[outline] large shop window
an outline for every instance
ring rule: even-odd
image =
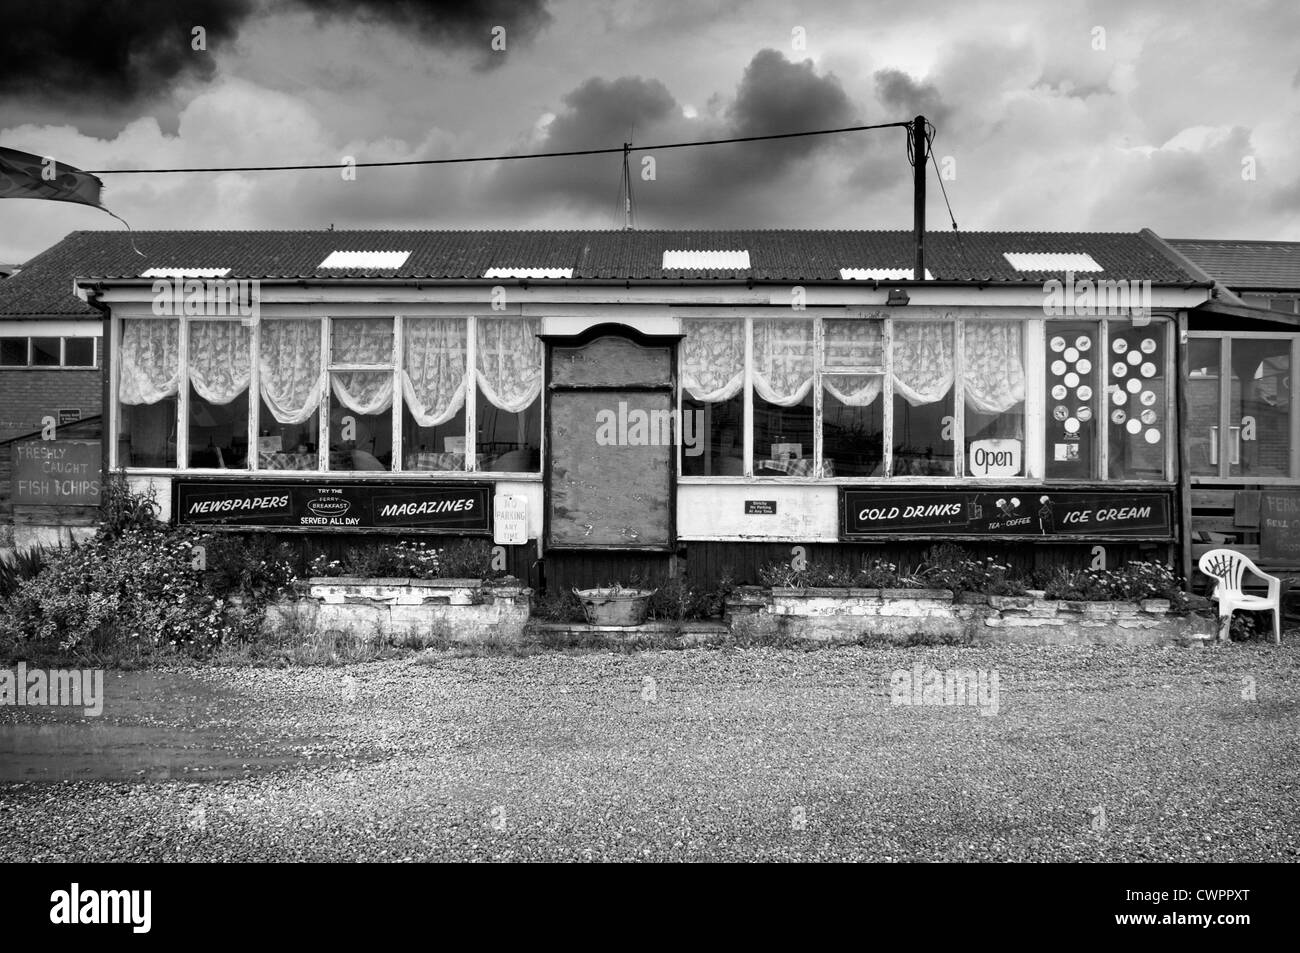
[[[126,320],[121,324],[118,463],[139,467],[321,471],[437,471],[540,472],[542,351],[537,320],[501,318],[265,318],[251,327],[236,321],[157,319]]]
[[[835,479],[928,478],[1168,481],[1169,321],[1157,318],[1138,325],[1131,321],[1016,319],[996,314],[929,313],[903,316],[881,311],[851,318],[684,319],[682,348],[683,476],[738,476]],[[1043,390],[1030,396],[1029,381],[1045,381]],[[752,455],[743,457],[747,427]]]

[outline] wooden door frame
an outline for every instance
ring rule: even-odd
[[[675,553],[677,548],[676,523],[677,457],[675,444],[670,449],[668,500],[668,539],[664,544],[646,545],[552,545],[550,541],[554,442],[551,429],[554,425],[551,403],[554,392],[663,393],[669,395],[669,405],[674,414],[674,440],[680,440],[680,420],[676,419],[678,403],[678,383],[677,376],[678,346],[683,334],[648,334],[628,325],[615,322],[603,322],[575,334],[538,334],[545,347],[543,388],[545,429],[543,471],[543,520],[541,547],[543,552],[571,553],[584,552]],[[618,337],[645,348],[667,347],[669,360],[669,376],[666,382],[655,384],[624,384],[554,385],[552,378],[552,361],[555,347],[582,347],[602,337]]]

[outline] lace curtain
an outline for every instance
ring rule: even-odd
[[[1002,414],[1025,398],[1025,375],[1022,351],[1023,330],[1020,322],[1000,321],[969,321],[965,324],[963,355],[963,378],[966,404],[984,414]]]
[[[180,375],[179,348],[179,328],[177,319],[139,319],[124,322],[120,352],[119,395],[121,402],[128,405],[152,404],[177,394]]]
[[[317,413],[324,390],[324,375],[321,363],[321,324],[319,320],[268,320],[260,323],[259,369],[261,398],[277,421],[283,424],[301,424]]]
[[[332,364],[362,364],[391,365],[393,353],[393,320],[389,318],[332,319],[331,330]]]
[[[406,318],[403,325],[403,362],[401,378],[405,405],[419,426],[433,428],[454,418],[464,405],[467,343],[467,321],[457,318]]]
[[[913,407],[937,402],[947,395],[955,380],[954,344],[954,325],[950,322],[897,320],[893,324],[892,354],[894,389]]]
[[[538,319],[502,318],[479,318],[477,322],[476,355],[479,388],[490,403],[501,410],[512,413],[522,412],[536,400],[541,391],[543,347],[538,335],[540,328]]]
[[[883,374],[830,374],[837,367],[879,365],[882,356],[883,334],[881,322],[860,320],[826,320],[824,324],[824,369],[823,388],[842,403],[851,406],[868,406],[878,398],[883,388]]]
[[[740,391],[744,378],[745,330],[743,319],[729,320],[685,319],[681,323],[684,336],[682,347],[682,385],[690,397],[703,403],[716,403],[728,400]]]
[[[189,381],[200,397],[212,404],[227,405],[248,388],[251,374],[250,343],[250,329],[237,321],[194,321],[189,324]]]
[[[331,382],[332,392],[342,406],[358,414],[365,415],[379,414],[391,408],[393,397],[393,374],[387,371],[337,371],[332,373]]]
[[[756,393],[765,401],[782,406],[793,406],[802,402],[811,388],[813,372],[813,326],[810,320],[762,319],[753,321],[753,381]]]
[[[333,319],[331,331],[332,362],[336,364],[391,364],[393,352],[393,320],[388,318],[380,319]],[[343,407],[357,414],[368,415],[378,414],[391,408],[393,397],[393,374],[387,371],[336,371],[331,374],[331,391]]]

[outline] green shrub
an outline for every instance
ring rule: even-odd
[[[97,537],[112,539],[132,530],[147,530],[156,528],[159,524],[157,518],[160,510],[156,497],[156,488],[150,483],[145,493],[135,493],[130,488],[123,470],[117,470],[102,484],[100,513],[97,522]]]
[[[39,547],[23,551],[17,551],[9,557],[0,556],[0,600],[6,599],[15,593],[21,585],[34,578],[45,568],[50,558],[49,552]],[[77,545],[74,540],[72,547]]]
[[[293,552],[287,543],[279,543],[262,535],[209,534],[193,540],[205,548],[206,562],[205,583],[217,596],[237,595],[248,601],[263,602],[289,592],[296,577],[293,567]]]
[[[485,539],[470,538],[453,541],[442,548],[441,555],[440,576],[444,578],[465,578],[486,579],[496,575],[492,567],[492,545]]]
[[[1152,598],[1167,599],[1176,610],[1186,610],[1187,599],[1180,580],[1170,568],[1160,563],[1131,561],[1123,567],[1113,570],[1053,568],[1040,581],[1047,598],[1068,601],[1133,601]]]
[[[204,584],[203,571],[194,567],[194,534],[155,526],[150,528],[127,528],[112,536],[97,536],[93,542],[54,554],[46,567],[0,605],[0,636],[18,651],[49,652],[74,656],[128,650],[139,654],[167,646],[201,654],[220,642],[231,622],[227,601]],[[251,619],[241,619],[239,625],[255,625]]]
[[[313,576],[349,576],[375,578],[414,578],[418,579],[451,578],[489,579],[501,574],[492,569],[492,545],[482,539],[463,539],[438,547],[424,541],[399,540],[395,543],[364,548],[350,547],[342,559],[330,559],[322,553],[310,562],[309,574]]]
[[[649,615],[652,619],[672,621],[695,621],[721,617],[724,613],[726,599],[735,588],[729,573],[724,573],[714,588],[691,587],[684,579],[672,579],[658,587],[649,600]]]

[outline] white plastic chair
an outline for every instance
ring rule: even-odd
[[[1202,554],[1198,564],[1201,572],[1217,581],[1212,597],[1218,601],[1220,623],[1220,639],[1227,638],[1233,612],[1238,609],[1249,611],[1272,611],[1275,642],[1281,644],[1281,579],[1261,572],[1247,556],[1233,550],[1220,548]],[[1246,569],[1268,583],[1268,595],[1264,597],[1245,594],[1242,589],[1242,580]]]

